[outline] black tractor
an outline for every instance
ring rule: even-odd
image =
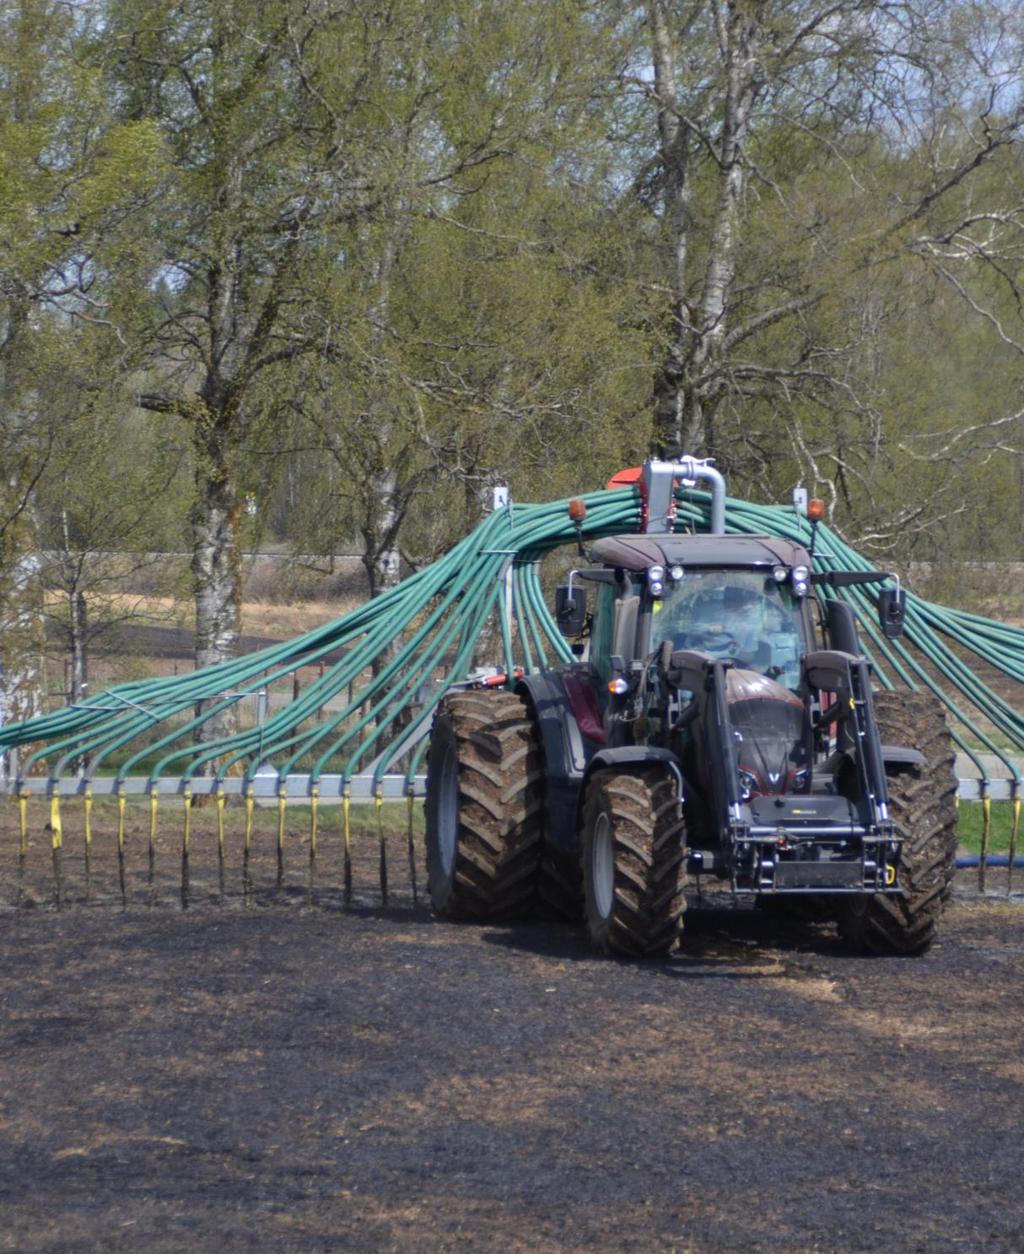
[[[917,954],[928,948],[950,891],[956,846],[954,753],[939,701],[919,692],[875,692],[849,604],[812,586],[888,581],[889,575],[839,571],[817,576],[807,549],[777,537],[724,535],[724,481],[706,462],[647,462],[640,479],[644,533],[599,539],[559,593],[555,617],[568,637],[587,633],[586,657],[563,669],[522,676],[511,689],[454,691],[444,699],[433,728],[428,770],[427,849],[430,892],[435,912],[450,917],[508,920],[535,908],[570,919],[582,916],[597,947],[637,956],[669,953],[681,939],[687,897],[710,878],[782,917],[834,919],[851,945],[878,953]],[[673,534],[674,485],[703,478],[712,482],[712,534]],[[878,595],[882,629],[891,637],[902,631],[903,594],[896,586]],[[593,612],[587,615],[584,582],[596,585]]]

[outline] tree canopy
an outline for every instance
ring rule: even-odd
[[[18,618],[18,562],[31,550],[84,552],[186,541],[191,549],[200,663],[229,655],[239,634],[239,546],[244,502],[256,500],[261,535],[307,553],[359,549],[371,594],[448,546],[480,512],[495,481],[533,500],[590,487],[652,450],[714,456],[738,492],[778,501],[799,481],[829,501],[833,523],[859,546],[893,557],[1020,558],[1024,470],[1024,221],[1022,161],[1024,18],[996,0],[654,0],[627,8],[600,0],[368,0],[360,5],[314,0],[0,0],[0,590],[7,619]],[[126,501],[108,509],[113,482]]]

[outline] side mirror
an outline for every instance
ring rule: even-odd
[[[879,624],[888,639],[897,639],[903,634],[906,609],[906,591],[901,587],[884,589],[879,593],[877,606]]]
[[[585,625],[587,610],[587,591],[576,585],[557,585],[555,597],[555,618],[560,633],[565,637],[575,637],[580,635]]]

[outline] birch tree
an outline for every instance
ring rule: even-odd
[[[125,227],[146,204],[153,187],[154,132],[147,124],[121,123],[113,115],[99,76],[82,53],[95,12],[50,0],[14,0],[0,5],[0,460],[4,469],[0,478],[0,718],[25,716],[37,709],[41,642],[35,499],[64,425],[74,412],[69,398],[86,382],[70,330],[73,320],[103,322],[106,310],[97,294],[106,251],[125,239]],[[91,388],[112,371],[109,361],[87,380]]]
[[[153,118],[163,135],[172,172],[151,228],[161,248],[156,268],[166,294],[133,329],[138,364],[153,382],[139,392],[138,404],[181,422],[189,436],[195,481],[192,517],[197,666],[213,664],[234,652],[240,626],[240,478],[245,451],[286,412],[280,398],[296,394],[296,371],[336,356],[350,333],[337,290],[361,231],[402,213],[416,199],[468,170],[481,169],[500,152],[500,118],[479,116],[460,138],[447,137],[412,168],[403,158],[409,134],[422,135],[440,87],[428,52],[451,41],[454,17],[445,5],[429,12],[410,0],[375,3],[361,9],[297,0],[255,6],[230,0],[185,0],[184,4],[114,0],[106,39],[111,79],[127,117]]]
[[[453,7],[448,34],[418,67],[420,81],[436,85],[436,97],[391,149],[402,197],[350,233],[335,290],[346,332],[305,376],[292,408],[303,417],[313,458],[304,454],[310,487],[294,518],[299,549],[332,552],[340,534],[360,542],[368,586],[373,594],[395,580],[399,550],[413,564],[429,559],[477,522],[495,481],[508,481],[524,500],[582,482],[580,458],[598,478],[630,433],[623,416],[648,378],[647,346],[638,344],[636,292],[601,265],[616,252],[614,198],[608,195],[614,157],[606,138],[618,74],[627,57],[616,16],[568,3],[469,3]],[[476,150],[487,132],[501,138],[492,160],[452,171],[440,184],[432,181],[438,153]]]
[[[845,322],[840,340],[828,338],[838,325],[821,307],[853,277],[927,248],[915,227],[964,190],[1005,147],[1019,143],[1023,116],[1014,77],[1020,50],[1001,36],[1015,19],[1003,6],[958,6],[927,0],[892,3],[861,0],[711,0],[650,0],[645,11],[651,73],[633,78],[633,88],[651,101],[656,128],[655,158],[636,180],[641,199],[656,207],[661,233],[661,275],[670,297],[654,391],[655,445],[661,451],[684,448],[730,458],[729,437],[717,424],[728,407],[739,413],[772,396],[783,406],[801,394],[842,407],[870,409],[851,389],[849,366],[858,346]],[[772,249],[756,237],[767,226]]]

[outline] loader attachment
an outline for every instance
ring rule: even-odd
[[[692,760],[709,764],[702,782],[706,800],[716,817],[722,837],[718,849],[691,853],[692,870],[726,873],[737,895],[820,893],[851,894],[896,892],[900,842],[889,816],[882,752],[873,716],[868,668],[865,659],[833,651],[808,654],[803,665],[809,686],[833,693],[835,698],[818,717],[817,724],[836,723],[855,769],[855,786],[842,791],[827,766],[813,761],[812,728],[802,699],[770,679],[705,654],[690,651],[673,654],[666,670],[669,682],[694,694],[678,723],[690,730]]]

